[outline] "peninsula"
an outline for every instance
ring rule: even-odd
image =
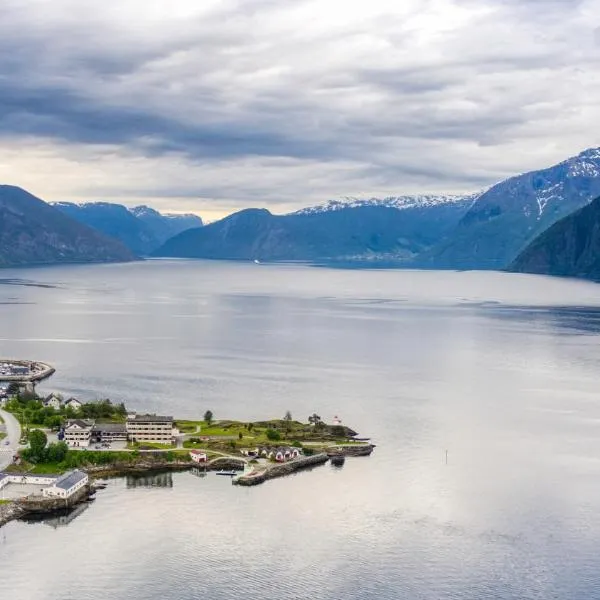
[[[288,410],[282,418],[251,422],[216,419],[210,409],[198,420],[177,419],[170,416],[141,414],[129,410],[122,404],[114,404],[109,400],[86,402],[54,394],[41,398],[29,388],[11,386],[11,393],[2,401],[0,431],[4,428],[6,439],[0,453],[0,479],[4,480],[0,512],[0,524],[31,512],[49,512],[85,501],[95,492],[94,480],[103,477],[161,470],[184,470],[195,468],[231,476],[235,485],[253,485],[306,468],[324,464],[330,460],[340,466],[346,457],[369,456],[375,447],[366,439],[358,439],[358,434],[335,417],[328,424],[315,412],[304,422],[294,419]],[[72,496],[62,496],[59,503],[53,490],[62,479],[83,482]]]

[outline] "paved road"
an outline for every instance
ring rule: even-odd
[[[0,410],[0,415],[2,418],[6,427],[7,437],[0,442],[0,471],[12,463],[13,457],[19,446],[19,441],[21,437],[21,428],[19,423],[13,415],[1,409]],[[7,440],[10,441],[8,445],[4,444]]]

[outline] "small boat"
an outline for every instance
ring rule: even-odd
[[[256,264],[260,264],[260,261],[257,259],[255,259],[254,262]]]
[[[238,474],[238,472],[236,471],[231,470],[229,471],[221,470],[216,473],[217,475],[228,476],[234,476]]]

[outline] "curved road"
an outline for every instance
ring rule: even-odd
[[[21,428],[19,423],[15,417],[12,414],[0,409],[0,416],[3,420],[6,428],[7,437],[0,441],[0,471],[2,470],[12,463],[14,455],[18,449],[21,436]],[[5,444],[8,439],[9,444]]]

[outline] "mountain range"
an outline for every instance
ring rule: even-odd
[[[510,266],[509,270],[516,272],[542,274],[560,276],[580,277],[600,281],[600,198],[596,198],[593,202],[556,223],[532,242]]]
[[[274,261],[347,262],[438,269],[508,269],[596,277],[592,261],[595,250],[595,230],[586,230],[584,221],[595,216],[593,199],[600,196],[600,148],[587,150],[554,166],[512,177],[476,194],[459,196],[429,195],[376,198],[343,198],[282,215],[275,215],[264,209],[246,209],[205,226],[196,215],[164,215],[147,206],[132,208],[104,202],[81,204],[61,202],[51,206],[21,189],[10,186],[0,186],[0,265],[18,264],[131,260],[136,256],[147,256]]]
[[[59,202],[52,205],[70,217],[104,234],[120,241],[124,244],[135,254],[139,256],[146,256],[162,245],[169,238],[187,229],[195,227],[202,227],[203,223],[201,218],[195,215],[187,214],[162,214],[147,206],[139,206],[131,209],[119,204],[100,202],[78,204],[66,202]]]
[[[21,188],[7,185],[0,185],[0,266],[6,266],[84,262],[114,262],[135,260],[134,254],[120,242],[104,235],[72,219]]]
[[[381,199],[346,198],[307,208],[285,215],[274,215],[265,210],[246,209],[200,229],[189,230],[172,238],[154,252],[154,256],[249,260],[361,261],[393,263],[398,266],[441,269],[505,269],[540,234],[560,219],[583,207],[600,194],[600,149],[589,149],[554,166],[509,178],[480,193],[466,196],[404,196]]]
[[[264,209],[246,209],[199,229],[191,229],[172,238],[155,252],[155,256],[244,260],[285,261],[365,261],[384,260],[408,262],[440,241],[451,232],[475,200],[472,196],[438,198],[430,196],[383,200],[353,201],[344,204],[332,203],[325,207],[313,207],[285,215],[275,215]]]

